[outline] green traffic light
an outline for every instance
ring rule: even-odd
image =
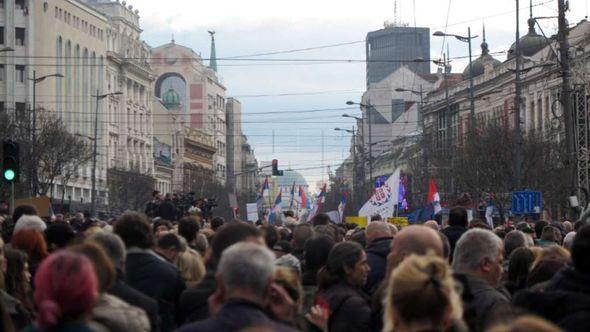
[[[9,181],[13,181],[14,180],[16,175],[15,171],[11,169],[8,169],[4,171],[3,175],[5,180]]]

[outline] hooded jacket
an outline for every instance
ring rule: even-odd
[[[374,240],[368,245],[366,249],[367,261],[370,267],[370,271],[368,275],[367,282],[364,289],[368,294],[372,294],[384,278],[387,264],[387,257],[390,252],[393,239],[392,237],[382,237]]]

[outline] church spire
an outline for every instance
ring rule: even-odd
[[[217,65],[216,52],[215,39],[214,34],[215,36],[215,31],[208,31],[211,37],[211,53],[209,63],[209,67],[215,71],[216,73],[217,71]]]
[[[529,34],[536,34],[535,27],[536,20],[533,18],[533,5],[532,0],[530,0],[530,5],[529,7],[530,11],[530,15],[528,21],[527,21],[529,29]]]
[[[485,28],[485,24],[484,22],[482,29],[483,40],[481,46],[482,51],[482,55],[486,55],[489,54],[489,49],[488,45],[486,41],[486,33]]]

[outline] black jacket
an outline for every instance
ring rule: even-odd
[[[270,331],[283,332],[294,331],[294,329],[276,322],[272,320],[262,307],[255,303],[245,300],[234,299],[227,302],[216,316],[211,318],[184,326],[176,331],[179,332],[226,332],[241,331],[249,327],[256,327],[269,328]]]
[[[518,306],[526,309],[551,321],[567,331],[590,331],[590,295],[590,276],[586,275],[572,268],[568,268],[561,271],[554,276],[547,286],[544,292],[537,292],[526,290],[517,293],[514,298],[514,304]]]
[[[127,254],[125,274],[129,285],[157,301],[161,320],[161,330],[165,332],[171,331],[176,327],[179,320],[177,316],[177,305],[181,294],[186,287],[185,283],[178,269],[173,265],[164,260],[151,251],[139,250],[130,249]]]
[[[180,298],[180,305],[179,309],[182,322],[187,323],[194,322],[209,318],[210,314],[209,313],[208,298],[215,292],[217,287],[215,277],[215,271],[212,269],[207,269],[206,274],[203,280],[193,288],[188,289],[183,292]]]
[[[331,316],[328,322],[328,330],[331,332],[351,332],[355,331],[364,332],[370,331],[371,319],[371,310],[368,297],[364,294],[362,290],[353,287],[343,282],[332,286],[320,295],[326,300],[330,308]]]
[[[172,221],[176,220],[178,212],[174,203],[172,200],[167,199],[167,200],[162,201],[158,207],[158,210],[157,215],[163,219],[167,220]]]
[[[129,304],[140,308],[144,310],[150,320],[151,330],[153,332],[160,332],[160,322],[158,312],[159,310],[157,301],[137,290],[129,286],[123,279],[122,272],[117,269],[117,279],[115,282],[107,292],[112,295],[116,296]]]
[[[455,247],[457,242],[462,235],[467,231],[467,228],[459,226],[451,226],[444,228],[441,232],[448,238],[450,246],[450,261],[452,261]]]
[[[368,275],[367,282],[364,289],[368,294],[372,294],[379,285],[385,276],[387,264],[387,257],[390,252],[391,245],[393,238],[389,237],[384,237],[382,238],[378,238],[374,240],[367,246],[366,250],[367,260],[370,267],[370,271]]]

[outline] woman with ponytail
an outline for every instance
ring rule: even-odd
[[[23,331],[27,332],[89,332],[93,331],[88,327],[89,316],[98,300],[98,282],[91,262],[82,255],[66,251],[60,251],[46,258],[38,268],[34,281],[35,285],[34,299],[38,309],[38,316],[36,322]]]

